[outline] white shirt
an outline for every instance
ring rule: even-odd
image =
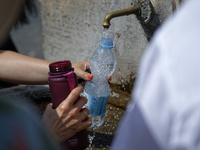
[[[165,150],[200,150],[200,0],[189,0],[184,4],[178,10],[158,31],[145,52],[141,61],[137,80],[132,95],[132,100],[121,122],[118,130],[113,142],[112,149],[115,150],[145,150],[143,149],[152,150],[160,149]]]

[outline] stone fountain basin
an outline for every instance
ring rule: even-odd
[[[88,135],[92,136],[92,135],[96,134],[91,146],[87,148],[85,149],[88,150],[92,147],[93,150],[105,149],[109,149],[116,131],[118,125],[122,116],[123,115],[127,105],[129,102],[131,98],[131,94],[111,87],[111,94],[109,99],[108,102],[104,123],[98,128],[89,128],[87,131]],[[31,103],[34,109],[39,115],[41,117],[47,105],[47,104],[51,102],[51,99],[49,90],[48,86],[23,86],[19,85],[21,86],[17,86],[0,90],[0,95],[5,94],[9,95],[8,94],[12,97],[16,96],[20,98],[19,101],[18,99],[20,105],[23,105],[24,101],[27,101]]]

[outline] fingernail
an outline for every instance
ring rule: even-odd
[[[111,82],[112,78],[111,75],[109,79]]]
[[[91,75],[90,73],[87,77],[90,79],[93,77],[92,73]]]

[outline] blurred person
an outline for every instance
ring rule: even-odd
[[[200,5],[200,0],[189,0],[183,2],[176,12],[167,20],[157,32],[149,45],[142,58],[135,86],[133,90],[131,103],[130,103],[117,131],[112,144],[112,150],[130,150],[134,149],[139,150],[200,150],[200,65],[200,45],[199,41],[200,37],[200,13],[199,9]]]
[[[60,146],[54,141],[53,141],[51,136],[41,124],[39,120],[38,119],[39,117],[34,113],[34,109],[32,107],[29,103],[24,102],[23,105],[19,105],[18,100],[19,102],[19,98],[13,96],[7,95],[1,95],[0,98],[0,118],[1,122],[0,135],[0,148],[3,150],[61,150]]]

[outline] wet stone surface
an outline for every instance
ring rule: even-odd
[[[92,143],[89,146],[86,150],[99,150],[104,149],[106,150],[110,148],[113,138],[116,133],[116,130],[119,123],[123,115],[127,105],[129,103],[130,99],[130,94],[120,90],[111,88],[111,95],[108,102],[105,119],[104,118],[104,123],[98,128],[95,127],[87,129],[88,137],[93,137]],[[51,102],[50,94],[49,92],[49,88],[46,86],[17,86],[15,87],[9,88],[1,90],[0,91],[0,95],[4,94],[12,96],[14,101],[14,96],[16,96],[20,98],[19,104],[23,104],[25,101],[29,101],[33,106],[36,112],[40,114],[42,116],[43,112],[45,109],[47,104]]]

